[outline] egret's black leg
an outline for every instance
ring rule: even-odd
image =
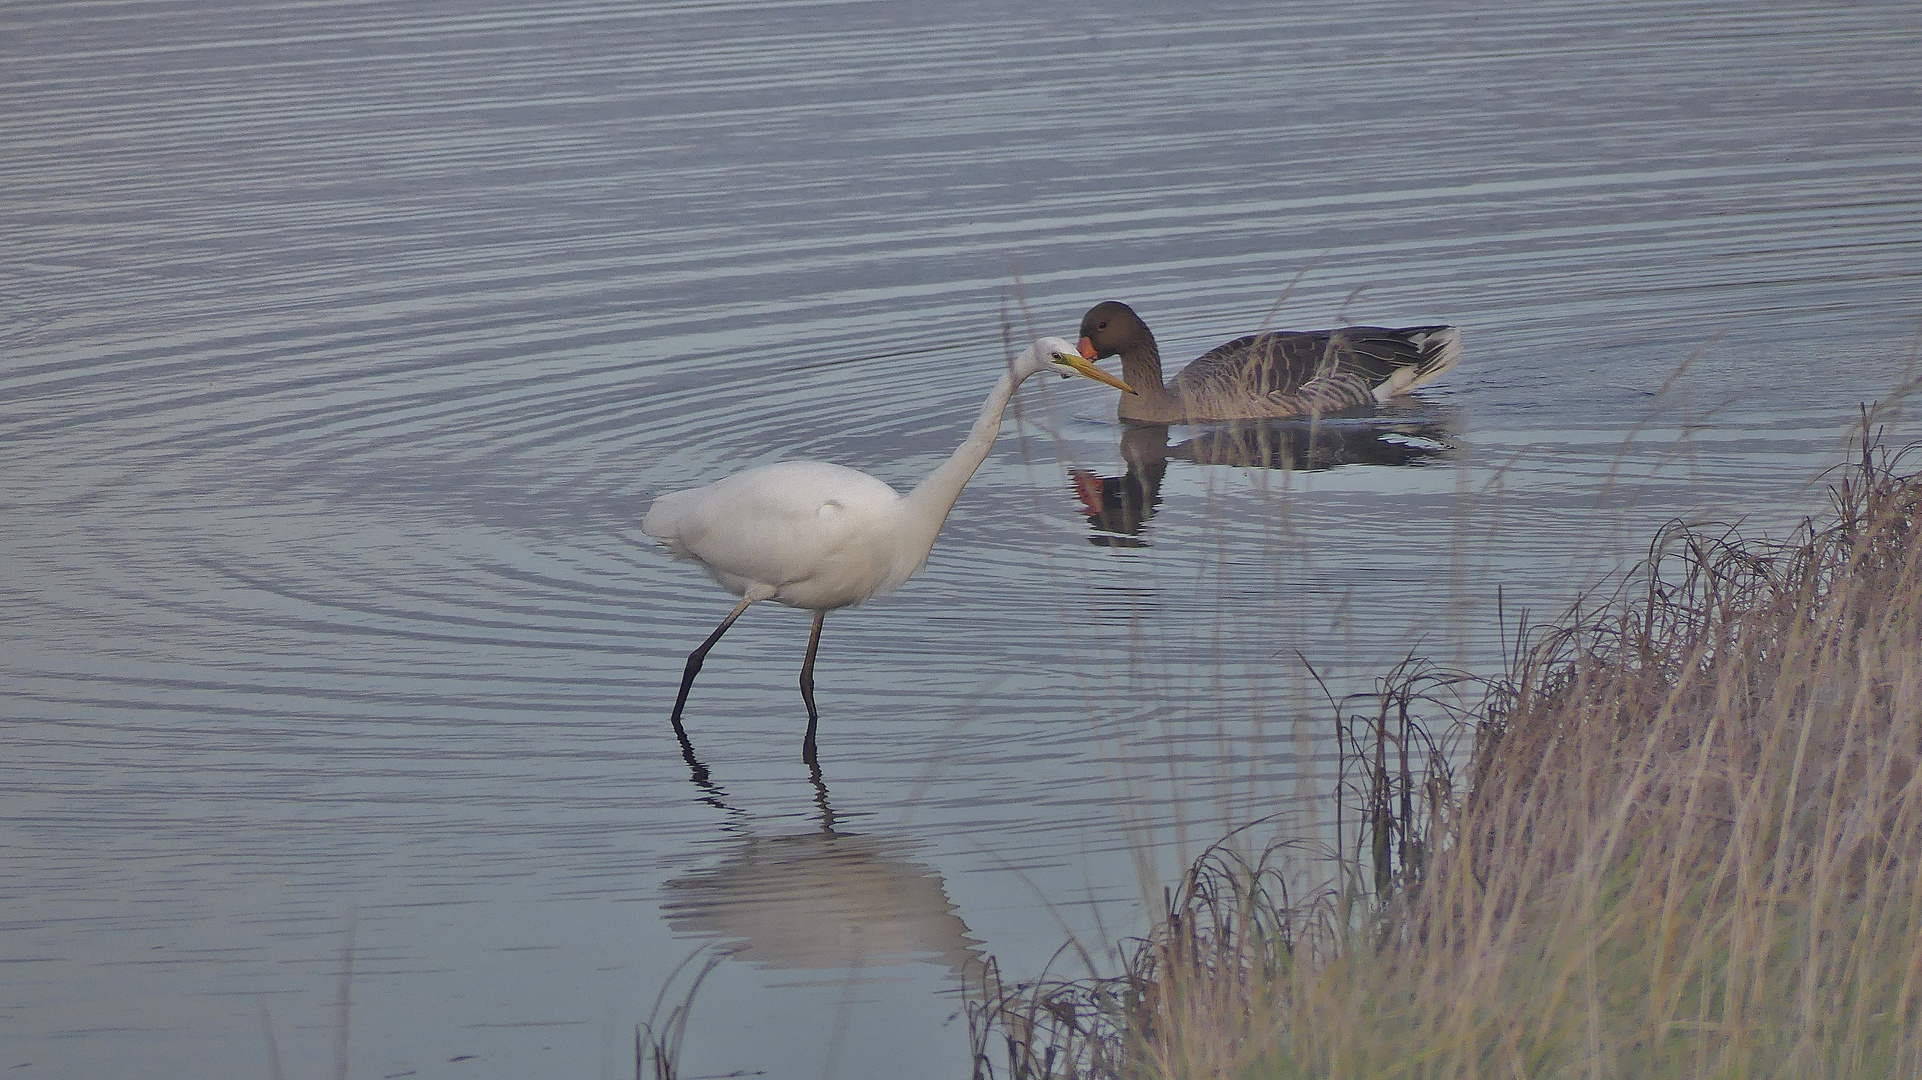
[[[803,748],[803,759],[818,776],[818,765],[816,749],[816,734],[818,715],[813,693],[814,687],[813,670],[825,616],[825,610],[816,612],[799,680],[799,684],[809,717]]]
[[[684,755],[699,773],[706,771],[694,761],[692,748],[686,736],[681,721],[682,713],[694,679],[701,668],[706,655],[732,624],[754,600],[742,599],[717,628],[688,658],[683,678],[671,717],[671,723],[682,745]]]

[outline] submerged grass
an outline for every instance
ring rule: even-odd
[[[1834,486],[1832,513],[1787,542],[1739,538],[1732,530],[1674,525],[1658,538],[1632,589],[1521,636],[1501,677],[1466,716],[1450,705],[1459,679],[1412,659],[1384,685],[1372,711],[1342,720],[1359,819],[1335,876],[1308,896],[1290,895],[1287,848],[1249,857],[1224,845],[1208,852],[1170,893],[1156,929],[1124,950],[1119,978],[1048,981],[998,991],[972,1009],[977,1077],[1859,1077],[1922,1074],[1922,560],[1922,482],[1865,435],[1860,455]]]

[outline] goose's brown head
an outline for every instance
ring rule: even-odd
[[[1079,352],[1085,359],[1094,360],[1135,351],[1152,343],[1152,336],[1145,324],[1129,306],[1117,301],[1104,301],[1091,308],[1084,316],[1080,328]]]

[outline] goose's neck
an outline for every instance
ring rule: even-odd
[[[988,396],[969,434],[948,460],[934,470],[902,500],[902,551],[917,553],[923,561],[931,550],[939,531],[961,492],[990,452],[999,432],[1003,414],[1020,382],[1012,370],[1003,374]]]
[[[1158,345],[1151,332],[1145,332],[1145,339],[1134,348],[1121,353],[1123,378],[1137,393],[1121,396],[1118,411],[1121,418],[1165,423],[1176,422],[1183,416],[1184,410],[1176,395],[1164,384]]]

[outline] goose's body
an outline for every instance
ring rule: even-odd
[[[1164,385],[1159,348],[1150,329],[1129,306],[1108,300],[1089,310],[1081,324],[1079,352],[1090,361],[1120,354],[1124,378],[1137,393],[1123,397],[1117,413],[1125,421],[1165,424],[1321,415],[1383,402],[1435,379],[1460,362],[1460,331],[1444,325],[1403,328],[1353,327],[1321,331],[1260,333],[1239,338],[1204,353]]]

